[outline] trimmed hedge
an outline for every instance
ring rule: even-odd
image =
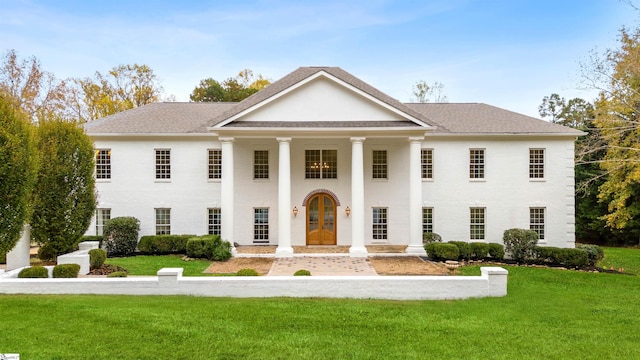
[[[77,278],[80,270],[80,265],[76,264],[62,264],[56,265],[53,269],[53,278]]]
[[[239,276],[259,276],[259,274],[256,270],[248,268],[244,269],[242,269],[237,272],[236,275]]]
[[[503,241],[506,252],[515,260],[519,262],[525,262],[534,258],[534,248],[538,241],[538,234],[532,230],[514,228],[514,229],[505,230],[503,236]]]
[[[222,261],[229,259],[232,255],[231,250],[231,244],[227,241],[222,241],[219,235],[204,235],[206,236],[193,237],[188,240],[186,246],[186,255],[192,258],[205,258],[209,260]]]
[[[488,257],[489,251],[489,244],[480,242],[474,242],[470,244],[473,259],[480,260]]]
[[[186,247],[189,239],[196,237],[196,235],[148,235],[141,238],[137,246],[139,251],[141,252],[153,254],[186,254]]]
[[[5,264],[6,262],[6,253],[0,252],[0,264]]]
[[[459,249],[455,244],[434,242],[426,245],[425,249],[429,257],[436,261],[451,260],[457,260],[460,254]]]
[[[454,245],[458,247],[459,253],[458,259],[461,260],[470,260],[472,256],[472,251],[471,246],[469,243],[461,241],[449,241],[448,243]]]
[[[25,268],[20,271],[18,275],[18,278],[48,278],[48,270],[43,266],[30,266],[32,267]]]
[[[292,275],[297,276],[311,276],[311,272],[309,270],[303,269],[299,269],[301,270],[298,270]]]
[[[501,260],[504,258],[505,252],[504,247],[502,244],[494,243],[489,243],[488,246],[488,253],[491,258],[495,260]]]
[[[550,247],[536,246],[534,249],[534,255],[533,262],[540,264],[562,266],[569,268],[575,268],[577,269],[586,267],[589,263],[589,256],[587,250],[578,248],[564,248]]]
[[[90,259],[90,269],[92,270],[100,268],[103,265],[107,258],[106,251],[102,249],[93,249],[88,252]]]

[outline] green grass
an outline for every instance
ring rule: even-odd
[[[616,270],[623,268],[625,273],[640,275],[640,249],[636,248],[625,248],[603,247],[605,254],[605,258],[598,263],[597,265],[607,269],[612,267]]]
[[[183,261],[180,255],[143,255],[139,256],[116,258],[108,258],[106,261],[107,264],[117,265],[127,269],[129,275],[148,276],[155,276],[160,268],[171,267],[180,267],[184,268],[183,276],[211,276],[211,274],[205,274],[201,273],[212,263],[207,260],[201,260]]]
[[[0,295],[3,334],[0,343],[0,352],[20,353],[24,359],[165,359],[439,359],[640,359],[640,334],[637,329],[640,312],[640,277],[623,275],[525,267],[510,267],[507,297],[450,301],[391,301],[276,298],[272,299],[240,299],[173,296],[40,296]],[[616,261],[631,263],[638,254],[637,250],[621,250]],[[478,266],[460,270],[465,273],[478,273]]]

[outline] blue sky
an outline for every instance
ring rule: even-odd
[[[119,64],[148,64],[160,79],[167,96],[172,94],[180,101],[186,101],[199,80],[210,77],[221,81],[247,68],[274,81],[299,67],[319,65],[338,66],[402,102],[410,101],[412,86],[419,80],[442,82],[449,102],[482,102],[537,117],[537,108],[544,96],[556,92],[566,97],[582,97],[590,101],[596,93],[582,90],[580,64],[588,61],[590,52],[615,47],[618,30],[623,26],[636,27],[639,13],[624,2],[613,0],[529,0],[323,1],[146,1],[100,0],[92,1],[0,0],[0,52],[14,48],[21,57],[36,56],[44,68],[59,78],[92,76],[96,71],[105,72]]]

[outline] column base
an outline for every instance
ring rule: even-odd
[[[423,246],[421,245],[408,245],[405,252],[409,254],[413,254],[417,255],[426,256],[427,254]]]
[[[351,246],[349,250],[349,256],[352,257],[366,257],[368,256],[368,252],[366,248],[367,247],[359,247]]]
[[[275,256],[278,257],[293,257],[294,252],[292,247],[290,246],[287,247],[283,246],[278,246],[276,249]]]

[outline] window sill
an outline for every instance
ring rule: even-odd
[[[546,182],[546,179],[544,178],[531,178],[530,177],[529,182]]]
[[[262,179],[258,179],[254,178],[253,181],[255,183],[267,183],[271,182],[271,180],[267,178]]]
[[[432,178],[422,178],[422,182],[434,182],[434,179]]]
[[[207,182],[210,183],[221,183],[221,179],[208,179]]]
[[[155,179],[154,183],[171,183],[171,179]]]
[[[95,182],[98,183],[110,183],[111,181],[111,179],[96,179]]]
[[[473,178],[469,179],[469,182],[477,182],[479,183],[486,182],[486,179],[484,178]]]
[[[387,182],[390,180],[387,178],[372,178],[371,181],[374,182]]]

